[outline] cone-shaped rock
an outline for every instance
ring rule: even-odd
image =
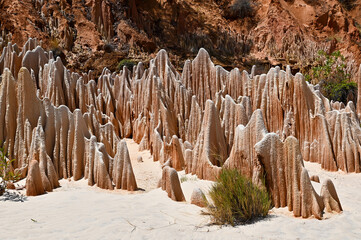
[[[194,147],[193,152],[193,160],[191,169],[193,174],[197,174],[198,177],[209,180],[215,180],[220,172],[220,167],[224,162],[227,156],[227,147],[222,129],[218,112],[214,104],[210,99],[206,103],[205,111],[201,130],[199,134],[198,139]]]
[[[35,196],[40,195],[45,193],[40,172],[39,164],[38,161],[34,160],[32,160],[29,165],[29,169],[27,178],[26,183],[26,195],[29,196]]]
[[[118,143],[117,152],[114,159],[113,176],[113,181],[115,185],[115,188],[120,189],[120,188],[126,190],[133,191],[137,189],[137,186],[135,178],[133,171],[131,162],[127,146],[127,145],[124,139]]]
[[[185,201],[185,199],[180,183],[177,172],[175,169],[168,166],[164,166],[162,172],[162,178],[160,184],[162,190],[166,191],[168,195],[168,197],[175,201]]]

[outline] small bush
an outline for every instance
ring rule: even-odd
[[[197,181],[197,177],[195,176],[190,176],[190,177],[186,175],[182,175],[184,176],[181,176],[180,181],[181,183],[189,181]]]
[[[18,173],[14,173],[12,170],[11,163],[15,160],[9,160],[7,155],[3,147],[0,147],[0,197],[4,193],[8,182],[13,182],[19,180],[20,176],[20,174]]]
[[[248,223],[258,218],[262,218],[268,215],[268,212],[271,207],[271,202],[267,190],[261,189],[245,177],[241,175],[239,171],[234,169],[233,170],[223,169],[217,181],[210,190],[209,195],[213,202],[213,204],[208,204],[208,210],[213,219],[216,224],[229,224],[233,225]]]
[[[106,43],[108,44],[104,44],[103,49],[106,53],[110,53],[114,52],[114,46],[112,44]]]
[[[342,102],[346,105],[349,100],[355,100],[357,95],[357,84],[351,81],[351,76],[347,72],[345,58],[338,50],[330,54],[330,55],[323,51],[322,50],[318,52],[318,56],[312,67],[305,75],[306,80],[314,84],[320,84],[320,89],[323,95],[331,100]]]
[[[59,40],[55,38],[51,38],[49,42],[49,50],[53,52],[53,56],[55,61],[59,56],[65,66],[67,63],[66,57],[64,51],[64,49],[60,46],[60,42]]]
[[[354,8],[355,4],[355,1],[357,0],[338,0],[339,3],[347,10],[352,10]]]
[[[324,87],[323,88],[323,93],[328,96],[328,98],[333,100],[336,101],[342,102],[346,105],[348,101],[355,101],[357,97],[357,84],[354,82],[352,82],[345,80],[342,81],[338,83],[336,83],[330,82],[332,83],[326,83]]]
[[[227,10],[225,13],[225,17],[231,19],[242,19],[248,17],[252,17],[254,14],[253,4],[251,0],[236,0]]]
[[[124,59],[119,62],[117,67],[118,71],[122,70],[125,65],[129,70],[131,70],[132,71],[134,66],[138,65],[137,64],[137,62],[129,59]]]

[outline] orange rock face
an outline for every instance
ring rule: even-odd
[[[324,206],[335,211],[342,209],[335,190],[330,183],[325,185],[322,197],[313,189],[307,172],[302,161],[318,162],[324,169],[332,171],[360,172],[360,152],[361,128],[354,104],[350,102],[347,106],[329,101],[314,86],[307,83],[301,74],[292,75],[289,67],[284,71],[278,67],[270,69],[267,74],[255,75],[255,67],[250,74],[235,69],[230,72],[213,64],[207,52],[202,48],[195,60],[186,62],[182,73],[177,72],[171,63],[166,52],[162,50],[151,60],[147,70],[141,62],[130,71],[125,68],[118,74],[105,69],[98,79],[94,79],[92,72],[86,73],[72,73],[63,66],[60,57],[55,60],[51,54],[40,48],[35,40],[30,39],[21,52],[16,45],[8,45],[0,59],[1,80],[0,91],[0,140],[9,153],[9,157],[15,159],[14,168],[20,170],[25,178],[35,171],[30,169],[31,160],[38,161],[40,181],[30,176],[29,194],[43,193],[59,186],[59,179],[72,177],[75,181],[84,177],[88,183],[106,189],[122,188],[133,191],[137,186],[126,144],[120,139],[130,137],[140,144],[140,150],[149,149],[155,161],[164,164],[162,186],[173,200],[184,201],[176,169],[199,175],[201,179],[215,180],[223,167],[236,168],[258,185],[263,185],[263,179],[276,207],[288,207],[296,216],[321,218]],[[40,182],[42,191],[35,190],[34,185]]]
[[[318,50],[332,51],[339,50],[346,56],[350,66],[360,64],[361,56],[359,43],[361,38],[357,24],[361,22],[359,11],[360,1],[351,1],[355,6],[352,11],[343,7],[340,1],[326,0],[321,4],[316,1],[266,1],[256,0],[252,11],[252,16],[244,18],[236,16],[229,18],[227,12],[234,1],[217,0],[197,1],[190,0],[174,1],[98,0],[2,0],[0,7],[0,31],[11,33],[10,39],[22,46],[29,37],[41,39],[44,49],[60,48],[66,58],[70,68],[84,71],[95,70],[98,75],[105,66],[115,71],[118,62],[124,58],[132,58],[148,60],[157,49],[168,48],[179,58],[194,57],[201,47],[205,48],[224,65],[249,67],[249,62],[254,59],[264,65],[285,65],[292,62],[295,69],[312,63]],[[209,86],[196,83],[205,76],[196,75],[207,70],[211,74],[222,74],[215,68],[206,65],[202,70],[190,70],[196,77],[194,84],[198,84],[199,89],[204,89],[203,95],[211,97],[210,93],[221,86]],[[108,66],[102,62],[109,62]],[[140,48],[143,52],[139,53]]]

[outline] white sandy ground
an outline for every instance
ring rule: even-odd
[[[110,191],[88,186],[86,180],[75,181],[61,180],[61,187],[45,195],[34,197],[28,197],[26,202],[0,202],[0,239],[148,239],[361,239],[361,174],[346,174],[342,172],[328,172],[321,170],[320,165],[315,163],[304,163],[310,174],[318,174],[322,183],[325,178],[331,178],[334,183],[344,210],[342,214],[325,214],[325,220],[294,218],[286,208],[278,209],[272,209],[270,216],[264,220],[249,225],[234,227],[222,227],[209,225],[210,220],[208,216],[200,214],[203,209],[189,203],[191,194],[195,186],[207,190],[211,186],[212,182],[197,179],[195,175],[185,175],[183,171],[178,173],[183,182],[182,186],[187,202],[175,202],[168,198],[166,192],[156,188],[161,174],[160,165],[152,160],[149,151],[137,152],[137,144],[130,140],[127,141],[138,186],[145,190],[132,193],[123,190]],[[138,155],[142,155],[144,163],[138,163],[136,159]],[[319,192],[320,184],[314,183],[315,189]]]

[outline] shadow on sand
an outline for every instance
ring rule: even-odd
[[[18,202],[23,202],[27,200],[27,197],[17,192],[13,191],[7,191],[1,196],[0,197],[0,201],[5,201],[3,202],[7,201]]]

